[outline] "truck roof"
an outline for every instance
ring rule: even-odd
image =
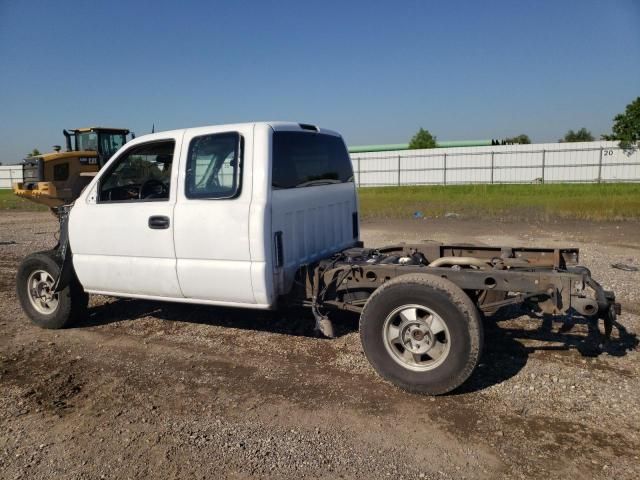
[[[261,123],[265,124],[269,126],[275,131],[288,131],[295,130],[293,131],[302,130],[314,131],[337,136],[341,136],[338,132],[331,130],[322,128],[318,126],[313,124],[293,122],[279,121],[270,121],[268,122],[254,122],[257,124]]]
[[[222,124],[204,125],[196,127],[191,127],[183,129],[177,129],[169,131],[157,131],[154,133],[141,136],[136,138],[136,140],[153,135],[182,132],[186,132],[209,127],[227,128],[231,130],[237,129],[238,127],[263,125],[267,126],[275,131],[314,131],[320,133],[336,136],[341,136],[338,132],[320,127],[314,124],[285,121],[263,121],[259,122],[247,122],[231,124]]]
[[[129,130],[124,128],[110,127],[104,127],[95,126],[91,127],[85,127],[73,129],[71,130],[73,131],[82,132],[80,133],[88,132],[96,130],[111,131],[125,132],[129,133]]]

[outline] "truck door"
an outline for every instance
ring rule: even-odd
[[[208,301],[217,304],[256,304],[251,281],[251,258],[249,244],[249,212],[252,195],[251,169],[252,161],[252,125],[240,125],[236,127],[207,127],[188,130],[185,134],[178,184],[178,199],[175,209],[175,242],[178,278],[185,298]]]
[[[177,163],[181,146],[182,131],[175,134],[159,133],[151,140],[135,142],[106,165],[97,178],[77,201],[71,211],[69,227],[74,267],[80,281],[87,291],[136,296],[178,298],[182,297],[177,278],[174,242],[174,229],[173,212],[176,201]]]

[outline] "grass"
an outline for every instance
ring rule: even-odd
[[[596,221],[640,219],[640,184],[565,184],[483,185],[372,187],[359,188],[360,205],[362,218],[410,218],[417,210],[427,217],[439,217],[451,212],[470,218],[499,218],[507,220],[546,220],[576,219]]]
[[[497,218],[509,220],[543,220],[578,219],[596,221],[619,220],[640,220],[640,184],[555,184],[537,185],[527,184],[523,185],[472,185],[438,186],[376,187],[359,188],[361,218],[411,218],[417,210],[427,217],[439,217],[451,212],[470,218]],[[0,190],[0,210],[47,211],[46,207],[15,196],[11,190]]]
[[[48,207],[26,200],[15,195],[11,189],[0,189],[0,211],[5,210],[32,211],[47,211]]]

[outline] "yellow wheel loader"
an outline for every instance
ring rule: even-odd
[[[13,190],[16,195],[47,206],[54,211],[59,206],[70,203],[77,198],[84,187],[89,183],[91,179],[113,154],[131,138],[135,135],[127,129],[96,127],[62,130],[66,140],[66,151],[61,151],[61,146],[54,146],[54,152],[29,157],[23,160],[23,181],[13,185]]]

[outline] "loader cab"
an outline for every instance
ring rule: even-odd
[[[66,151],[62,151],[61,147],[56,145],[53,152],[26,158],[23,162],[23,181],[12,185],[15,194],[31,201],[46,205],[55,211],[55,208],[75,200],[84,188],[104,165],[130,138],[134,138],[134,134],[127,129],[98,127],[89,127],[70,130],[63,130],[66,142]]]
[[[127,129],[108,128],[100,127],[91,127],[71,130],[62,130],[66,140],[67,151],[95,151],[97,154],[97,160],[99,167],[102,167],[116,151],[122,147],[128,140],[127,136],[130,135],[134,139],[134,134]]]

